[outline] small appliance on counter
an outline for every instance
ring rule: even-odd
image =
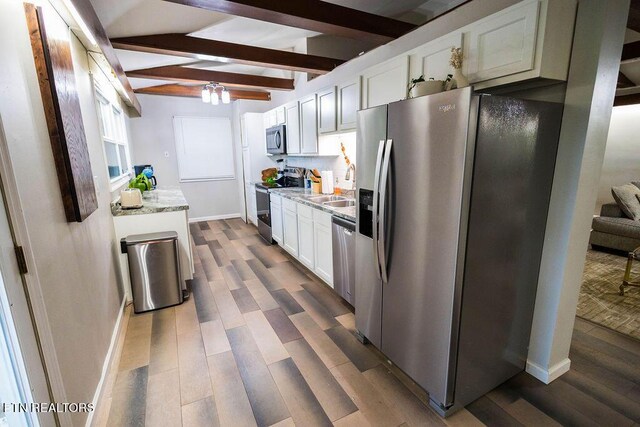
[[[142,194],[141,190],[138,188],[125,188],[120,193],[120,203],[123,209],[137,209],[143,207]]]

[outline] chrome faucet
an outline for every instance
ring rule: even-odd
[[[355,165],[354,163],[350,163],[347,170],[345,177],[345,180],[351,180],[351,175],[353,170],[352,189],[353,190],[357,189],[356,188],[356,180],[355,169]]]

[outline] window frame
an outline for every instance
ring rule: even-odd
[[[131,179],[132,173],[132,163],[124,113],[123,109],[107,97],[104,90],[100,86],[94,78],[94,83],[96,110],[100,131],[105,162],[105,167],[112,191],[116,190],[125,184]],[[119,176],[111,177],[109,171],[109,162],[107,154],[107,144],[111,144],[115,146],[115,152],[117,160],[117,165],[120,171]],[[122,169],[123,162],[121,156],[121,147],[124,147],[126,171]],[[104,109],[109,109],[106,115]],[[109,123],[105,127],[105,122]]]

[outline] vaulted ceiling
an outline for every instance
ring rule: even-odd
[[[90,0],[134,89],[161,86],[176,91],[175,85],[197,86],[211,80],[234,89],[238,100],[243,90],[260,91],[292,90],[295,73],[323,74],[359,53],[390,41],[467,0],[310,0],[304,1],[226,0]],[[347,38],[354,39],[352,52],[337,51],[334,55],[314,55],[312,44],[306,40],[323,34],[329,37]],[[177,90],[187,97],[196,90]]]

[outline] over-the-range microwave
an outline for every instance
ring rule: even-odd
[[[266,130],[266,141],[267,153],[272,154],[286,154],[286,125],[279,125],[271,127]]]

